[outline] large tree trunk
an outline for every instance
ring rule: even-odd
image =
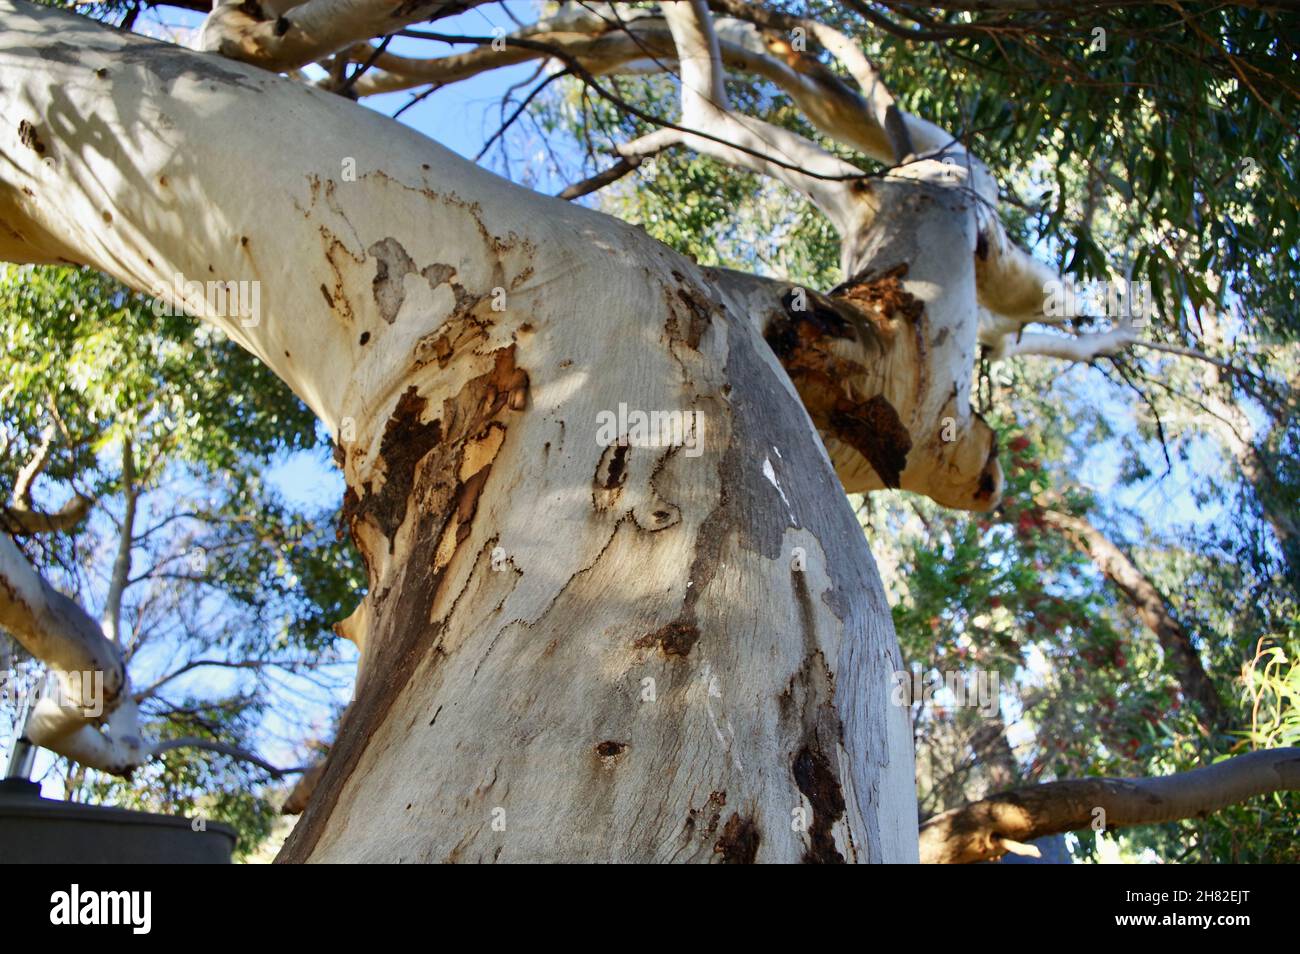
[[[889,704],[889,674],[901,668],[885,599],[863,539],[806,411],[738,299],[687,260],[615,220],[516,188],[373,112],[239,64],[111,33],[77,18],[6,0],[0,49],[1,255],[10,260],[87,262],[146,292],[184,279],[260,282],[260,315],[202,313],[277,371],[338,436],[349,524],[369,566],[370,592],[344,629],[363,648],[359,686],[312,802],[283,853],[286,860],[546,860],[905,861],[918,857],[908,712]],[[602,444],[602,413],[632,411],[694,414],[687,439]]]

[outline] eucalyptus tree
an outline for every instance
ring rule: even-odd
[[[466,36],[417,28],[478,4],[363,0],[217,4],[188,52],[15,0],[4,2],[0,73],[4,115],[0,255],[18,262],[84,262],[209,320],[281,377],[330,430],[348,487],[344,514],[369,570],[368,595],[340,629],[362,649],[359,684],[313,798],[284,853],[286,860],[501,860],[557,858],[884,861],[917,859],[910,725],[889,684],[901,666],[885,596],[842,490],[907,489],[952,509],[991,510],[1004,486],[995,433],[972,405],[977,361],[1033,354],[1069,361],[1191,345],[1141,336],[1147,315],[1127,283],[1102,321],[1078,317],[1058,268],[1025,249],[1023,202],[1003,185],[1023,157],[1047,148],[1106,156],[1089,187],[1158,195],[1126,272],[1160,273],[1153,243],[1200,220],[1206,178],[1233,166],[1241,147],[1198,164],[1187,128],[1291,150],[1287,43],[1277,8],[1149,11],[1101,3],[979,15],[954,2],[937,18],[914,5],[850,3],[850,11],[696,0],[643,7],[567,4],[510,35]],[[642,122],[605,167],[553,199],[510,184],[350,100],[457,80],[525,61],[556,65]],[[839,284],[825,293],[773,277],[703,267],[621,221],[567,202],[610,184],[666,150],[684,150],[774,181],[806,198],[838,235]],[[64,671],[104,671],[109,715],[101,727],[69,707],[51,716],[46,743],[89,764],[120,768],[139,753],[125,673],[104,634],[14,555],[5,559],[0,617],[32,651]],[[1014,80],[1028,60],[1069,72],[1098,43],[1118,52],[1111,77],[1029,93]],[[613,90],[617,74],[676,76],[673,114],[637,112]],[[939,105],[936,73],[1009,74],[963,116],[964,97]],[[1174,93],[1241,97],[1248,120],[1235,126],[1187,99],[1188,123],[1167,123]],[[735,76],[786,99],[794,117],[775,123],[745,109]],[[470,52],[415,57],[389,52],[395,34],[432,43],[471,42]],[[1075,235],[1071,255],[1099,272],[1111,264],[1087,231]],[[1285,788],[1289,773],[1260,774],[1257,759],[1226,776]],[[860,40],[887,36],[898,52],[878,70]],[[1197,81],[1189,87],[1146,89],[1151,69]],[[1025,835],[993,828],[979,832],[988,851]],[[1264,229],[1249,254],[1266,256],[1279,237]],[[1165,339],[1185,331],[1167,306]]]

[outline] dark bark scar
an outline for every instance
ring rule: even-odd
[[[39,135],[35,126],[29,120],[21,120],[18,124],[18,131],[20,143],[24,146],[34,151],[39,155],[44,155],[46,147]]]
[[[754,864],[761,841],[761,833],[756,823],[752,818],[736,813],[729,818],[714,848],[714,852],[721,855],[723,864]]]

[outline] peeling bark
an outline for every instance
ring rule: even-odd
[[[881,746],[890,769],[910,763],[905,712],[889,707],[885,684],[870,672],[897,652],[874,637],[886,607],[872,572],[860,565],[851,513],[836,504],[835,485],[806,417],[749,326],[688,262],[667,270],[638,270],[627,280],[650,284],[627,301],[681,301],[679,283],[710,315],[695,347],[652,310],[625,318],[663,331],[655,349],[635,350],[643,386],[594,377],[578,392],[564,382],[602,358],[573,321],[557,325],[529,312],[531,332],[520,334],[517,314],[507,311],[488,334],[512,334],[512,347],[454,353],[440,373],[465,382],[452,396],[429,402],[399,429],[439,435],[415,466],[408,510],[394,534],[356,505],[350,519],[371,570],[363,677],[310,806],[283,853],[284,861],[397,858],[428,861],[554,859],[745,861],[906,859],[907,845],[877,819],[882,810],[914,811],[910,784],[859,753]],[[680,447],[598,446],[592,412],[621,403],[696,408],[705,420],[705,453],[693,460]],[[737,812],[721,829],[701,830],[695,814],[702,793],[726,791]],[[360,472],[394,472],[382,453],[372,462],[349,456],[349,483],[364,482]],[[784,587],[791,553],[797,544],[818,555]],[[520,366],[527,369],[528,402],[513,411],[508,396]],[[807,833],[791,829],[790,813],[805,804],[815,820]],[[814,689],[790,692],[812,659],[817,663]],[[509,556],[505,570],[492,568],[497,550]],[[643,699],[646,678],[654,680],[654,701]],[[679,518],[663,530],[663,513]]]
[[[863,200],[876,208],[867,226],[845,243],[850,280],[825,295],[734,272],[715,270],[715,279],[744,300],[749,313],[789,373],[820,432],[844,489],[853,493],[898,486],[927,496],[948,507],[978,511],[992,510],[1000,498],[1003,482],[994,432],[971,407],[970,400],[978,324],[974,265],[977,229],[975,200],[963,187],[964,171],[941,162],[917,162],[863,191]],[[795,311],[796,296],[805,307]]]

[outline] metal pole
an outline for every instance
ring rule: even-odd
[[[31,693],[24,693],[15,723],[15,735],[4,777],[8,779],[16,779],[29,780],[32,772],[37,748],[26,736],[26,732],[31,710]]]

